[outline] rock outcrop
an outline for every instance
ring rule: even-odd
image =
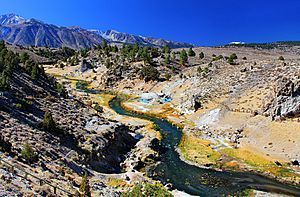
[[[299,117],[300,115],[300,82],[299,80],[291,81],[293,80],[287,78],[283,78],[278,81],[275,88],[275,97],[270,105],[268,106],[267,111],[269,111],[273,119],[288,118],[292,118]]]

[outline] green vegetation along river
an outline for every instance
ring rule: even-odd
[[[207,169],[188,164],[180,159],[178,152],[176,150],[181,140],[182,134],[181,130],[166,120],[150,116],[137,114],[124,109],[121,105],[121,99],[115,98],[110,103],[110,107],[118,113],[124,115],[150,120],[159,126],[163,138],[161,144],[167,149],[161,155],[160,162],[154,170],[155,177],[165,184],[170,183],[177,189],[192,195],[207,196],[211,197],[214,196],[225,196],[232,195],[243,192],[247,189],[254,189],[263,191],[296,196],[300,196],[300,187],[293,186],[281,183],[266,177],[252,173],[240,172],[234,172],[216,171],[211,169]]]

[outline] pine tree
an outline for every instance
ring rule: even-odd
[[[4,40],[0,40],[0,51],[5,48],[5,44]]]
[[[102,49],[108,48],[107,47],[108,45],[106,40],[104,40],[102,44]]]
[[[196,55],[192,48],[189,48],[188,55],[191,56],[191,57]]]
[[[38,79],[39,73],[39,69],[38,65],[34,64],[31,71],[31,78],[35,80]]]
[[[170,47],[167,45],[165,45],[162,50],[163,53],[168,53],[168,55],[171,51]]]
[[[136,54],[139,50],[139,47],[138,43],[135,43],[133,47],[134,54],[135,52]]]
[[[46,112],[44,115],[43,123],[42,124],[44,129],[50,132],[55,132],[57,128],[56,129],[56,124],[51,113],[52,112]]]
[[[170,54],[167,54],[166,58],[164,60],[165,65],[166,64],[170,64]]]
[[[187,63],[188,59],[188,57],[186,51],[183,49],[180,54],[180,64],[185,65]]]
[[[199,58],[202,59],[204,58],[204,53],[202,52],[199,53]]]
[[[28,162],[30,163],[36,161],[37,157],[37,156],[34,151],[32,147],[28,144],[25,144],[23,150],[21,152],[22,157]]]
[[[20,54],[20,62],[24,63],[31,58],[30,57],[28,54],[28,53],[24,52]]]
[[[0,79],[0,89],[8,89],[9,87],[8,76],[6,71],[3,71],[1,76]]]

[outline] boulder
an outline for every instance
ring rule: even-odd
[[[80,70],[81,72],[85,72],[93,68],[93,67],[90,63],[85,60],[83,60],[82,65],[81,63]]]
[[[300,115],[300,80],[294,81],[291,80],[286,78],[283,78],[278,81],[275,88],[275,96],[270,104],[266,105],[267,106],[265,110],[267,112],[271,115],[272,119],[291,118],[299,117]]]

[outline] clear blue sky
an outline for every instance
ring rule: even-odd
[[[0,14],[15,13],[27,18],[34,18],[39,19],[45,22],[63,26],[68,26],[77,25],[86,28],[106,30],[113,29],[124,32],[173,40],[178,41],[183,41],[199,45],[217,45],[224,44],[234,41],[257,42],[265,42],[287,40],[300,40],[300,0],[5,0],[1,0]]]

